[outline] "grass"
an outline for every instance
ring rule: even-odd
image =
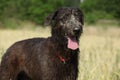
[[[109,28],[105,29],[98,27],[99,28],[91,27],[84,27],[84,32],[80,40],[80,47],[81,51],[80,56],[79,75],[78,80],[120,80],[120,29],[116,27],[114,28]],[[0,54],[1,52],[0,58],[9,46],[15,42],[20,40],[29,38],[38,37],[46,37],[50,36],[50,32],[49,28],[43,29],[45,28],[34,28],[34,30],[29,29],[13,30],[0,30]]]

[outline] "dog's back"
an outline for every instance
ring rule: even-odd
[[[21,41],[19,41],[12,45],[6,52],[2,58],[2,60],[0,68],[0,80],[4,80],[3,74],[4,76],[4,74],[8,74],[4,77],[11,77],[12,80],[16,79],[19,80],[30,80],[28,79],[32,80],[28,77],[27,73],[28,75],[27,71],[28,73],[27,69],[29,65],[29,69],[31,66],[31,71],[32,70],[39,70],[37,69],[33,69],[32,68],[34,66],[36,66],[36,68],[37,68],[37,65],[40,62],[36,62],[38,61],[35,59],[40,55],[42,55],[42,53],[38,55],[37,53],[37,49],[38,51],[40,47],[41,48],[41,46],[43,47],[42,43],[44,43],[46,39],[44,38],[32,38],[34,39],[29,39]],[[15,74],[11,76],[10,75],[10,74]],[[8,79],[6,78],[4,79],[6,80]],[[37,64],[36,64],[34,63],[38,63]],[[38,45],[39,47],[37,47]],[[37,54],[38,56],[36,56]],[[9,73],[10,72],[12,73]]]

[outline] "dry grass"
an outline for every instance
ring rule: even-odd
[[[95,29],[97,28],[88,28],[90,29],[86,29],[83,36],[81,40],[81,44],[80,48],[81,46],[80,67],[80,75],[79,80],[120,80],[120,29],[115,28],[111,29],[111,28],[107,30],[104,30],[99,28]]]
[[[118,28],[109,28],[105,30],[101,28],[98,28],[91,27],[87,28],[84,28],[84,32],[81,38],[80,47],[81,51],[80,56],[80,74],[78,80],[120,80],[120,29]],[[33,30],[29,29],[19,30],[0,30],[0,53],[6,52],[4,51],[12,44],[17,41],[28,38],[39,37],[43,36],[46,37],[50,35],[50,31],[49,28],[44,29],[42,28],[37,28]]]

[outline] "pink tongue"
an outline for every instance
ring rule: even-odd
[[[76,39],[76,38],[71,39],[71,38],[68,37],[68,48],[74,50],[78,48],[79,46],[78,47],[78,43]]]

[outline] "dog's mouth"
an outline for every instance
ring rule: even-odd
[[[76,35],[75,37],[71,37],[67,36],[66,39],[67,37],[67,47],[70,49],[75,50],[79,48],[79,46],[78,41]]]
[[[79,40],[78,39],[80,35],[80,30],[76,31],[72,30],[67,31],[65,34],[66,39],[67,37],[67,48],[74,50],[78,49],[79,47]]]

